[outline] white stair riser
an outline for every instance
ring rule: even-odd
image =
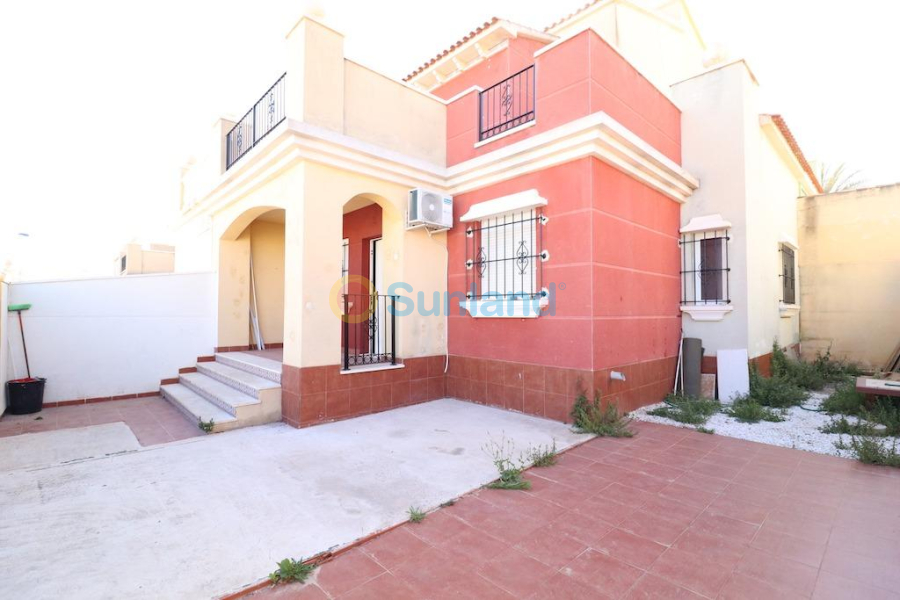
[[[255,365],[250,364],[221,354],[216,354],[216,361],[226,365],[269,380],[277,383],[281,383],[281,373]],[[198,362],[198,369],[200,364],[203,364]]]
[[[199,423],[200,417],[195,415],[176,398],[163,389],[161,389],[161,395],[171,404],[190,420],[197,425],[199,430]],[[212,432],[217,433],[233,429],[239,426],[237,421],[223,423],[214,421]]]
[[[216,397],[215,395],[195,384],[185,377],[179,377],[179,383],[187,387],[194,392],[223,410],[236,417],[239,417],[238,412],[234,407]]]
[[[204,366],[204,363],[198,363],[196,368],[198,372],[227,385],[247,395],[255,398],[259,398],[259,390],[255,389],[249,385],[234,379],[213,369]]]

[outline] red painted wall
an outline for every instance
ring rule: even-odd
[[[373,204],[345,214],[343,218],[343,238],[349,240],[349,274],[362,276],[368,278],[370,274],[370,240],[382,237],[382,209],[378,204]],[[365,352],[368,347],[368,327],[367,322],[351,324],[352,329],[349,335],[351,347],[356,347],[360,352]],[[353,299],[353,306],[350,313],[357,313],[368,310],[368,303],[363,298]],[[368,294],[369,290],[361,284],[351,283],[348,287],[348,294]]]
[[[477,148],[478,136],[478,93],[467,94],[450,104],[447,112],[448,164],[452,165],[496,150],[596,112],[605,112],[674,161],[680,163],[680,112],[668,98],[640,74],[594,31],[585,31],[548,50],[535,59],[536,79],[535,125]],[[438,92],[445,98],[476,84],[486,88],[528,64],[516,63],[517,69],[505,68],[486,61],[445,84]],[[498,54],[495,58],[502,63],[503,57]],[[508,55],[504,64],[511,64]],[[504,52],[512,55],[511,49]]]

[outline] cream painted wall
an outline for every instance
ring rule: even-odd
[[[249,305],[249,276],[250,240],[249,234],[244,234],[235,240],[221,240],[219,247],[220,267],[218,273],[217,295],[218,299],[218,338],[217,346],[243,346],[249,344]]]
[[[867,368],[880,368],[900,341],[900,198],[900,184],[862,190],[802,198],[797,201],[801,250],[800,263],[803,276],[800,287],[803,354],[810,358],[830,347],[833,356],[860,363]]]
[[[282,342],[284,329],[284,283],[285,279],[284,262],[285,239],[283,223],[263,221],[264,215],[250,225],[249,232],[253,264],[253,271],[256,288],[256,298],[258,305],[258,316],[263,339],[266,344]]]
[[[628,1],[616,2],[603,2],[596,8],[587,10],[580,16],[551,31],[555,35],[566,37],[589,27],[611,44],[646,77],[664,91],[668,91],[670,85],[702,71],[703,65],[704,48],[695,35],[679,3],[675,3],[659,15]]]
[[[382,248],[385,289],[393,282],[404,282],[430,296],[435,290],[443,296],[446,291],[446,235],[439,234],[430,239],[424,231],[405,231],[405,214],[408,189],[370,177],[308,163],[304,167],[304,190],[302,203],[289,208],[286,229],[286,270],[301,276],[289,278],[286,286],[285,363],[301,367],[331,365],[340,363],[340,319],[333,313],[328,298],[340,276],[343,205],[357,195],[365,195],[382,207]],[[398,355],[403,358],[446,353],[446,321],[444,316],[421,316],[415,311],[410,315],[397,318]]]
[[[700,186],[682,207],[680,220],[684,226],[694,217],[719,214],[732,224],[728,253],[731,271],[728,275],[729,290],[733,311],[717,322],[697,322],[685,313],[683,317],[684,336],[702,338],[707,355],[715,355],[719,349],[746,348],[748,341],[749,289],[747,255],[746,183],[748,178],[744,138],[746,134],[746,98],[754,84],[742,62],[712,71],[672,86],[673,97],[682,110],[682,166],[700,180]]]
[[[729,247],[729,287],[733,310],[718,322],[697,322],[685,313],[683,320],[685,336],[702,338],[708,355],[715,355],[719,349],[747,348],[750,357],[767,354],[776,338],[782,346],[799,342],[799,316],[783,317],[779,308],[782,293],[779,243],[784,240],[797,243],[797,225],[795,205],[802,174],[773,124],[761,125],[758,107],[758,86],[744,61],[738,61],[671,86],[675,100],[682,110],[682,165],[700,180],[700,187],[682,208],[682,225],[687,224],[691,218],[718,213],[732,225]],[[802,243],[797,255],[802,256]]]
[[[446,106],[433,98],[412,90],[407,86],[351,61],[344,61],[345,86],[345,109],[344,134],[441,166],[446,163]]]

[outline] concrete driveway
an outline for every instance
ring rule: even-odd
[[[0,473],[0,596],[11,598],[211,598],[236,590],[265,576],[282,557],[303,558],[350,542],[404,520],[411,505],[429,509],[496,478],[491,459],[481,448],[490,438],[511,440],[518,450],[555,440],[561,450],[583,439],[563,424],[455,400],[441,400],[299,431],[279,424],[182,441],[93,460]]]

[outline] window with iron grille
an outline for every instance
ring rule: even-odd
[[[542,263],[549,258],[549,253],[543,247],[543,226],[547,221],[539,207],[490,217],[470,224],[467,229],[466,258],[467,277],[466,282],[467,298],[476,300],[485,299],[536,299],[542,294]]]
[[[781,262],[782,298],[783,304],[796,304],[796,273],[795,252],[793,248],[784,244],[780,244]]]
[[[730,270],[728,262],[728,242],[730,238],[726,229],[684,233],[681,238],[682,264],[681,274],[682,284],[682,305],[730,304],[728,275]]]

